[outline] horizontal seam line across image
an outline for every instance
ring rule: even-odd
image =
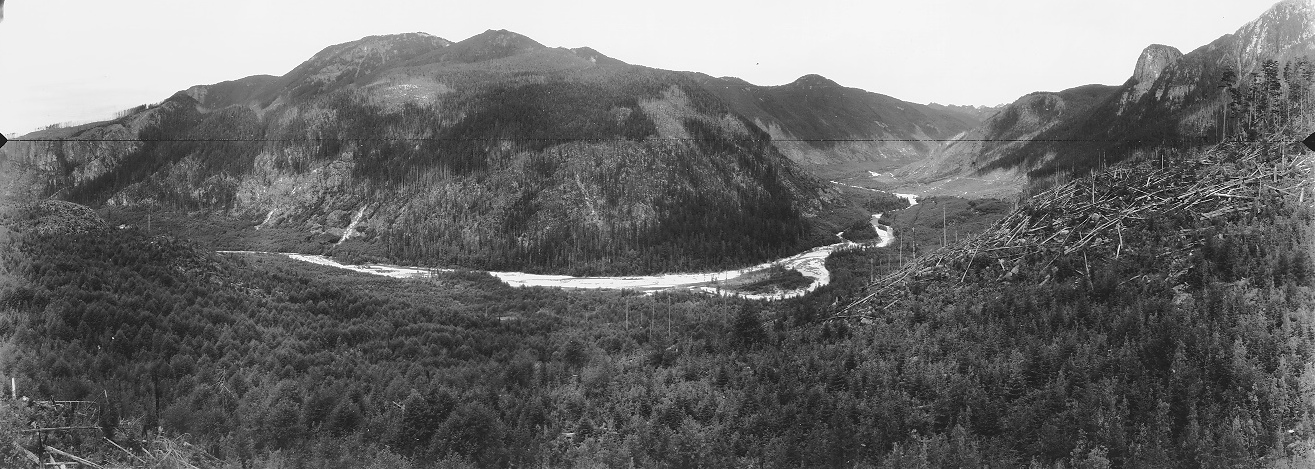
[[[453,138],[357,138],[346,137],[340,138],[254,139],[232,138],[166,139],[141,139],[137,138],[111,139],[100,138],[94,139],[73,138],[61,139],[27,138],[10,139],[9,142],[40,142],[49,143],[72,142],[169,142],[192,143],[221,142],[252,142],[275,143],[307,142],[358,141],[462,141],[473,142],[512,141],[584,141],[588,142],[625,141],[713,141],[717,139],[669,138],[647,138],[638,140],[607,138],[505,138],[483,139]],[[1153,141],[1148,140],[1083,139],[771,139],[770,142],[1053,142],[1090,143],[1105,142],[1132,143]]]

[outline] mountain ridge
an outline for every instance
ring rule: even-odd
[[[1081,121],[1092,107],[1115,93],[1119,88],[1105,85],[1089,84],[1057,92],[1033,92],[1003,106],[977,127],[963,133],[940,147],[929,157],[905,166],[894,172],[895,176],[905,183],[921,184],[920,191],[931,194],[955,194],[964,187],[960,182],[965,179],[984,180],[990,182],[984,188],[974,184],[972,191],[978,195],[1007,196],[1021,192],[1027,183],[1025,176],[1008,168],[983,170],[1027,147],[1033,140],[1053,129]]]
[[[1143,49],[1129,79],[1108,94],[1085,102],[1080,111],[1053,115],[1041,127],[1003,151],[982,146],[968,150],[963,143],[949,143],[926,161],[909,164],[898,172],[912,179],[903,183],[975,178],[990,174],[1011,174],[1020,190],[1025,178],[1072,172],[1082,173],[1096,166],[1117,161],[1156,147],[1184,148],[1234,138],[1236,123],[1225,121],[1225,91],[1218,83],[1227,70],[1234,70],[1239,80],[1260,72],[1266,59],[1292,64],[1315,59],[1315,0],[1286,0],[1275,4],[1256,19],[1185,54],[1170,46],[1152,44]],[[967,134],[996,139],[991,126],[1000,123],[989,119]],[[1016,108],[1027,96],[1012,104]]]
[[[0,150],[38,172],[42,193],[124,213],[148,207],[219,215],[250,224],[244,236],[267,248],[274,233],[292,233],[274,246],[279,249],[487,269],[524,269],[583,273],[691,270],[748,264],[832,241],[835,232],[868,215],[789,158],[792,143],[827,156],[837,153],[824,141],[776,143],[774,133],[815,140],[835,130],[806,123],[856,95],[867,101],[848,117],[832,112],[831,122],[881,111],[872,102],[904,110],[884,113],[887,119],[927,118],[915,105],[839,85],[815,74],[781,87],[758,87],[694,74],[630,65],[587,48],[551,48],[507,30],[491,30],[458,43],[423,33],[374,36],[327,47],[281,77],[255,76],[186,89],[157,104],[136,108],[117,119],[71,129],[50,129],[45,135],[73,141],[22,144]],[[866,129],[855,127],[834,136],[861,136]],[[772,99],[765,108],[747,103],[755,98]]]

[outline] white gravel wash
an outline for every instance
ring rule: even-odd
[[[835,250],[862,246],[858,243],[843,241],[839,243],[814,248],[796,255],[746,268],[719,272],[668,274],[639,276],[593,277],[535,274],[520,272],[488,272],[511,286],[528,287],[552,287],[570,289],[603,289],[640,291],[649,293],[672,290],[695,290],[756,300],[780,300],[802,296],[830,283],[830,274],[825,265],[826,260]],[[733,279],[750,272],[766,269],[774,265],[779,265],[787,269],[796,270],[813,281],[806,287],[763,294],[757,294],[723,290],[707,284]],[[454,269],[436,269],[380,264],[347,265],[325,256],[293,253],[264,253],[248,251],[220,251],[220,253],[240,254],[253,253],[282,255],[295,260],[376,275],[402,279],[424,278],[435,273],[454,272]],[[890,245],[894,239],[893,229],[878,223],[882,214],[872,215],[871,222],[879,237],[873,246],[882,247]]]

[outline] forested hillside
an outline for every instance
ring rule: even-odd
[[[1097,86],[1032,96],[988,120],[1003,135],[1040,137],[1098,130],[1128,145],[1094,146],[1072,154],[1044,148],[1011,162],[1035,170],[1026,190],[1014,200],[925,197],[909,208],[898,195],[829,189],[790,160],[805,154],[852,151],[841,142],[779,142],[810,128],[840,139],[869,130],[890,111],[850,104],[884,101],[814,76],[771,90],[725,79],[632,66],[589,49],[553,49],[503,30],[454,43],[424,34],[376,37],[330,47],[283,77],[255,77],[191,90],[125,113],[115,121],[37,134],[61,142],[17,142],[0,159],[0,377],[15,378],[21,399],[0,398],[0,467],[37,467],[78,457],[104,467],[257,468],[647,467],[1120,468],[1310,467],[1315,451],[1315,155],[1291,143],[1311,130],[1310,66],[1289,54],[1257,62],[1253,80],[1227,74],[1224,88],[1193,72],[1233,52],[1235,37],[1187,55],[1156,47],[1139,62],[1137,78],[1114,91]],[[512,267],[583,273],[690,270],[746,263],[817,243],[875,235],[867,211],[882,212],[897,240],[888,246],[854,245],[827,258],[831,283],[797,300],[757,302],[713,295],[512,288],[485,273],[463,270],[410,279],[385,278],[258,253],[216,253],[215,248],[324,252],[353,260],[387,259],[479,269]],[[912,134],[946,131],[951,122],[911,108],[884,124]],[[837,115],[872,121],[814,128],[799,103],[834,103]],[[1210,123],[1218,116],[1221,139],[1177,146],[1183,122]],[[1269,30],[1278,39],[1308,40],[1311,24]]]
[[[9,144],[0,155],[37,173],[40,194],[99,208],[115,224],[134,224],[143,212],[167,227],[182,227],[216,249],[261,249],[333,254],[345,258],[468,268],[586,274],[706,270],[749,265],[831,242],[837,230],[871,216],[806,171],[820,163],[877,160],[906,161],[931,151],[920,139],[946,138],[976,123],[971,116],[922,106],[839,85],[814,74],[778,88],[626,64],[591,49],[550,48],[510,31],[489,31],[456,43],[419,33],[369,37],[327,48],[281,77],[259,76],[190,88],[159,102],[127,110],[114,120],[72,128],[52,127]],[[203,217],[223,226],[241,225],[219,241],[194,228]],[[873,138],[913,139],[888,149],[839,142]]]
[[[487,269],[541,269],[581,273],[688,270],[760,260],[804,249],[822,235],[804,216],[823,211],[823,189],[790,166],[770,145],[769,136],[717,107],[716,102],[661,83],[631,89],[558,77],[546,83],[484,83],[446,111],[404,102],[394,111],[347,91],[286,111],[281,119],[264,121],[244,106],[202,113],[193,97],[181,93],[146,112],[156,114],[140,131],[142,142],[107,166],[63,162],[62,150],[81,143],[50,143],[56,168],[46,190],[73,201],[125,211],[149,207],[163,218],[200,210],[246,221],[246,245],[217,247],[250,248],[266,237],[255,227],[291,230],[302,235],[281,250],[346,252],[383,259]],[[680,107],[663,116],[664,131],[692,139],[688,141],[660,140],[659,129],[639,101],[646,97]],[[644,82],[642,75],[621,82]]]
[[[946,341],[925,341],[917,354],[926,368],[962,370],[934,389],[977,387],[977,393],[933,392],[934,397],[958,402],[958,408],[939,417],[959,424],[970,438],[944,457],[982,457],[1000,451],[1127,467],[1247,466],[1281,461],[1309,446],[1309,413],[1315,389],[1309,362],[1311,350],[1310,160],[1293,161],[1280,146],[1232,145],[1206,152],[1149,158],[1105,170],[1034,195],[993,228],[948,250],[936,251],[873,283],[870,293],[843,313],[884,328],[896,323],[891,317],[913,316],[894,331],[926,324],[929,339],[948,333]]]
[[[400,281],[296,264],[276,257],[233,258],[202,252],[185,242],[87,221],[88,212],[48,206],[10,222],[24,237],[9,248],[24,283],[3,291],[8,350],[3,368],[41,398],[93,400],[105,408],[105,429],[126,446],[158,425],[231,465],[331,467],[432,467],[441,461],[486,467],[579,464],[942,467],[947,466],[1196,467],[1200,464],[1254,465],[1295,455],[1310,442],[1312,302],[1309,161],[1250,144],[1124,166],[1044,192],[956,250],[935,250],[901,262],[888,247],[835,255],[833,284],[804,300],[766,305],[700,296],[646,296],[507,288],[483,274],[449,274],[428,280]],[[99,452],[91,440],[68,440],[64,446]],[[32,230],[34,222],[67,230]]]

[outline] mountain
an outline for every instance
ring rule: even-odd
[[[257,99],[262,108],[270,107],[275,99],[294,100],[303,97],[311,97],[336,90],[346,86],[367,83],[378,73],[401,65],[415,58],[429,54],[436,50],[444,50],[453,45],[450,41],[423,33],[405,34],[367,37],[359,40],[326,48],[276,81],[263,87]],[[235,100],[213,103],[217,107],[240,104],[249,101],[241,96],[234,96]],[[188,90],[204,90],[212,87],[201,86]]]
[[[954,113],[966,118],[980,122],[989,118],[1005,107],[1003,104],[992,106],[954,105],[943,105],[935,102],[928,104],[928,107],[936,110]]]
[[[1028,175],[1035,177],[1068,172],[1084,172],[1100,164],[1113,162],[1153,148],[1193,146],[1216,143],[1225,138],[1238,138],[1239,126],[1235,104],[1234,117],[1225,116],[1231,100],[1226,89],[1231,86],[1249,94],[1254,79],[1264,80],[1266,60],[1276,61],[1275,75],[1287,98],[1309,100],[1305,93],[1287,93],[1287,89],[1310,89],[1309,74],[1304,79],[1301,72],[1315,55],[1315,0],[1284,0],[1234,32],[1185,54],[1170,46],[1150,45],[1139,55],[1130,78],[1117,88],[1092,85],[1054,93],[1035,93],[1025,96],[965,134],[962,142],[951,143],[936,152],[930,160],[909,164],[896,173],[905,177],[904,181],[934,185],[993,175],[1020,182]],[[1227,71],[1233,71],[1235,79],[1225,85],[1222,81]],[[1021,140],[1001,142],[972,141],[996,138]]]
[[[1057,92],[1035,92],[1022,97],[1010,104],[1001,107],[980,125],[955,137],[952,141],[936,149],[929,157],[904,166],[894,173],[897,177],[906,182],[926,184],[920,193],[953,193],[957,190],[980,196],[996,196],[1019,192],[1026,183],[1025,175],[1009,170],[982,171],[992,164],[1006,159],[1025,150],[1043,135],[1084,119],[1095,105],[1112,96],[1118,91],[1118,87],[1099,85],[1088,85]]]
[[[108,210],[122,222],[172,227],[226,249],[290,250],[338,254],[351,258],[430,263],[485,269],[521,269],[583,273],[706,269],[759,261],[834,240],[834,233],[867,215],[833,188],[804,171],[839,163],[903,164],[932,150],[926,142],[841,142],[858,138],[940,139],[974,125],[971,115],[933,109],[841,85],[813,74],[783,86],[756,86],[740,80],[630,65],[589,48],[552,48],[510,31],[488,31],[457,43],[423,33],[375,36],[328,47],[282,76],[256,76],[183,90],[161,102],[137,107],[112,120],[73,128],[52,128],[27,136],[66,141],[13,143],[3,149],[4,158],[33,171],[39,193]]]
[[[737,78],[716,78],[699,74],[694,77],[712,94],[728,104],[733,111],[747,118],[771,135],[776,147],[791,160],[816,174],[827,176],[838,174],[886,170],[924,158],[935,150],[939,144],[927,140],[946,139],[971,128],[981,122],[979,115],[948,108],[909,103],[889,96],[844,86],[819,75],[806,75],[789,84],[777,86],[756,86]]]
[[[614,58],[609,57],[589,47],[572,48],[570,51],[583,58],[597,64],[610,65],[629,65],[624,62]]]
[[[504,34],[465,47],[489,58],[465,63],[441,44],[411,52],[385,38],[368,46],[388,53],[375,65],[359,44],[325,49],[324,60],[284,77],[257,77],[187,90],[108,122],[38,133],[65,143],[18,142],[0,163],[0,216],[1,376],[21,398],[0,399],[0,431],[11,460],[95,460],[98,467],[561,467],[1069,467],[1073,468],[1312,467],[1315,422],[1310,351],[1315,349],[1315,207],[1307,199],[1312,154],[1280,159],[1262,142],[1218,144],[1206,151],[1135,157],[1008,202],[927,198],[888,221],[901,229],[897,246],[837,251],[827,263],[831,284],[790,302],[765,302],[691,293],[594,292],[512,287],[483,272],[438,271],[424,279],[392,279],[261,253],[216,253],[209,243],[235,225],[243,237],[372,255],[568,268],[692,266],[769,254],[739,250],[752,241],[783,250],[819,224],[832,192],[800,171],[764,126],[781,116],[801,116],[789,128],[802,133],[813,116],[838,121],[843,112],[745,114],[746,105],[714,95],[705,77],[607,62],[599,53],[541,47]],[[961,148],[1009,157],[1004,147],[970,145],[986,137],[1043,144],[1042,136],[1078,126],[1108,103],[1132,114],[1160,89],[1133,85],[1030,94],[996,113]],[[748,96],[839,97],[845,88],[813,75],[795,84],[761,89],[730,78]],[[1191,55],[1157,47],[1137,62],[1136,80],[1160,82]],[[32,189],[100,207],[26,198]],[[866,128],[851,122],[816,130],[854,136]]]

